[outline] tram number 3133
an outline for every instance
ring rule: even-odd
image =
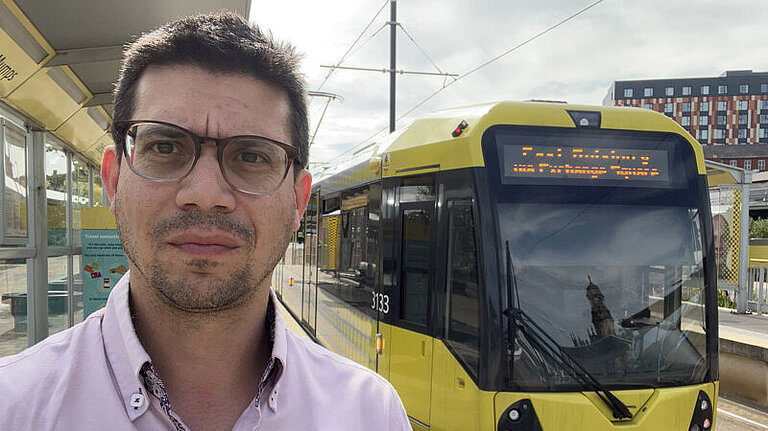
[[[375,292],[372,292],[372,304],[371,308],[385,314],[389,313],[389,297],[388,295]]]

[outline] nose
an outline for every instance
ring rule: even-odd
[[[196,164],[192,170],[180,183],[180,188],[176,195],[176,205],[180,208],[186,210],[192,210],[196,209],[205,212],[212,211],[224,213],[229,213],[235,209],[235,200],[234,191],[224,178],[217,159],[216,145],[203,144],[201,148],[201,154]]]

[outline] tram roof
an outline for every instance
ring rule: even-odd
[[[705,173],[702,146],[678,124],[660,113],[645,109],[625,107],[613,107],[569,104],[558,102],[520,102],[505,101],[480,104],[437,111],[415,121],[387,146],[383,146],[379,154],[383,162],[383,176],[411,175],[416,173],[476,166],[483,166],[481,143],[482,135],[487,128],[496,124],[576,128],[575,121],[569,112],[600,112],[600,129],[672,132],[684,136],[692,146],[699,162],[699,173]],[[456,138],[451,134],[464,120],[466,127]]]
[[[484,166],[481,144],[482,135],[488,127],[495,125],[516,125],[577,128],[569,112],[600,112],[600,129],[672,132],[685,137],[692,146],[698,160],[700,174],[705,174],[702,146],[678,124],[660,113],[645,109],[626,107],[614,107],[568,104],[560,102],[531,101],[527,102],[503,101],[440,110],[426,115],[409,125],[391,134],[383,141],[369,158],[356,158],[340,165],[332,172],[322,173],[316,186],[325,194],[334,194],[343,190],[361,186],[381,178],[463,168]],[[457,137],[451,134],[464,121],[467,125]]]
[[[84,2],[80,0],[0,0],[0,73],[9,70],[15,72],[11,78],[0,79],[0,100],[25,114],[34,122],[48,130],[98,166],[104,146],[112,144],[108,132],[112,116],[112,89],[118,75],[119,64],[124,44],[172,19],[196,13],[223,10],[230,10],[248,17],[251,0],[130,0],[104,0]]]

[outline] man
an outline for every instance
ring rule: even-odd
[[[101,430],[109,429],[244,430],[410,430],[406,414],[394,389],[380,376],[291,333],[283,326],[270,286],[271,274],[300,221],[308,201],[312,179],[306,169],[308,137],[306,102],[293,48],[275,41],[233,14],[200,15],[171,23],[140,38],[126,50],[115,96],[113,135],[116,146],[105,151],[101,172],[131,270],[115,286],[105,308],[69,330],[53,336],[16,356],[0,359],[0,429],[28,429]]]

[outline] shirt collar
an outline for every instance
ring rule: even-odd
[[[149,405],[148,394],[144,388],[144,382],[141,371],[144,364],[152,361],[141,344],[136,334],[131,316],[129,294],[130,270],[119,281],[112,289],[106,304],[102,328],[103,342],[112,371],[129,418],[133,421],[144,413]],[[272,321],[272,327],[268,333],[271,335],[272,352],[270,361],[274,366],[267,370],[271,375],[269,379],[275,385],[268,385],[271,393],[264,395],[270,408],[276,412],[281,377],[285,371],[287,354],[287,330],[283,323],[279,303],[274,291],[270,290],[270,297],[273,319],[266,319],[268,324]],[[136,398],[136,394],[142,394],[145,402],[139,407],[132,406],[131,401]]]

